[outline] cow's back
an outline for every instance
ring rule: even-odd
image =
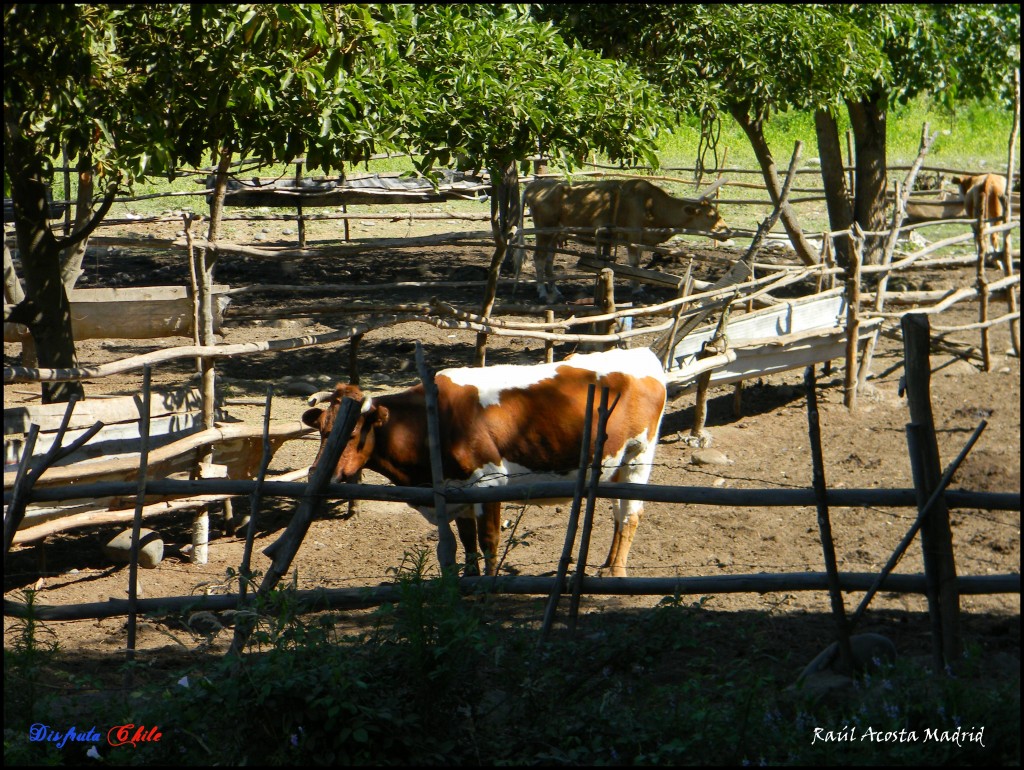
[[[644,180],[607,180],[573,185],[551,180],[538,180],[527,186],[526,197],[536,228],[565,227],[594,228],[613,226],[628,227],[642,227],[645,214],[645,203],[649,198],[651,189],[659,189]]]
[[[477,474],[471,482],[494,485],[509,482],[501,474],[557,476],[573,472],[578,466],[588,384],[610,387],[610,404],[619,399],[609,419],[605,456],[620,456],[627,451],[648,451],[656,441],[666,398],[663,370],[657,358],[646,348],[574,356],[563,362],[533,366],[499,366],[445,370],[437,374],[442,421],[449,444],[444,453],[459,467],[456,473],[464,478]]]

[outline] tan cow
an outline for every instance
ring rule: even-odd
[[[979,217],[988,225],[992,224],[989,220],[994,219],[1001,220],[1004,213],[1004,198],[1006,186],[1006,177],[990,173],[978,175],[965,175],[954,177],[953,181],[959,186],[964,202],[964,207],[968,218],[975,219]],[[998,233],[990,233],[988,237],[991,252],[997,251],[998,246]],[[979,251],[983,249],[983,240],[979,230],[976,239]]]
[[[645,228],[682,228],[722,233],[729,231],[713,204],[705,199],[697,200],[675,198],[654,184],[642,179],[600,181],[574,185],[554,180],[543,179],[529,183],[523,197],[530,209],[536,229],[565,227],[590,228],[596,230],[611,227],[634,229],[635,233],[624,233],[613,236],[616,242],[635,243],[654,245],[667,240],[672,234]],[[560,295],[553,281],[553,265],[555,248],[564,236],[554,233],[538,233],[534,258],[539,296],[542,302],[554,302]],[[639,266],[640,246],[629,245],[629,261],[632,266]],[[609,251],[610,245],[607,238],[601,249],[606,255]]]

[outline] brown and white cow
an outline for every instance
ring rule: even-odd
[[[729,229],[713,204],[706,199],[694,200],[673,197],[659,187],[643,179],[607,180],[574,185],[550,179],[540,179],[530,183],[524,193],[524,201],[529,207],[536,229],[567,227],[598,229],[612,227],[633,229],[638,232],[614,235],[615,241],[655,245],[669,239],[672,234],[651,230],[640,232],[641,228],[684,228],[725,234]],[[554,252],[562,237],[556,233],[537,233],[534,260],[539,296],[542,302],[554,302],[560,295],[553,281]],[[634,268],[639,265],[640,247],[631,245],[629,249],[629,262]],[[611,247],[605,244],[602,249],[606,255]]]
[[[993,224],[990,219],[1002,219],[1004,211],[1004,198],[1006,187],[1006,177],[995,174],[989,174],[956,176],[952,179],[959,187],[963,199],[966,216],[973,219],[982,218],[987,226]],[[996,251],[998,247],[998,233],[989,233],[988,238],[989,251]],[[979,231],[976,237],[977,245],[980,251],[985,245]]]
[[[560,363],[446,369],[436,373],[443,473],[446,485],[484,487],[574,478],[579,462],[589,383],[610,387],[609,404],[615,404],[607,423],[607,436],[602,459],[601,480],[646,483],[652,468],[666,396],[665,378],[660,362],[648,348],[575,355]],[[320,430],[321,444],[314,467],[319,460],[344,396],[364,401],[361,412],[332,476],[332,481],[350,481],[367,467],[399,485],[430,485],[432,481],[423,386],[418,385],[398,393],[364,399],[358,386],[339,384],[333,392],[313,396],[309,402],[327,401],[327,408],[314,407],[303,414],[303,422]],[[450,508],[467,555],[465,574],[477,574],[477,537],[488,575],[496,574],[501,506],[498,502]],[[611,548],[601,573],[625,577],[627,556],[643,509],[643,502],[623,500],[613,502],[615,525]],[[430,522],[437,524],[433,507],[416,507]],[[550,505],[560,501],[533,501]]]

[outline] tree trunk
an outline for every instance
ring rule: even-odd
[[[87,226],[91,220],[93,212],[94,179],[91,154],[80,155],[77,166],[78,176],[78,187],[75,208],[75,218],[72,233],[78,232]],[[82,266],[88,243],[88,238],[83,238],[74,245],[63,250],[61,257],[61,277],[66,291],[71,292],[83,272]]]
[[[815,123],[822,178],[826,196],[826,201],[831,231],[847,231],[853,223],[853,209],[847,184],[842,151],[837,124],[831,111],[818,109],[815,113]],[[852,264],[853,249],[849,237],[839,237],[834,240],[837,265],[846,269]]]
[[[519,221],[520,196],[517,164],[513,161],[500,168],[491,168],[490,173],[492,186],[491,203],[491,224],[495,242],[495,248],[488,274],[481,314],[485,318],[490,314],[496,297],[497,285],[504,258],[508,251],[508,245],[512,230]],[[476,355],[477,366],[484,366],[486,357],[486,346],[487,334],[482,332],[477,334]]]
[[[876,91],[857,102],[847,102],[855,144],[855,184],[854,219],[865,232],[876,232],[888,229],[885,211],[885,196],[887,185],[886,162],[886,98]],[[866,236],[864,250],[864,263],[873,265],[880,264],[884,250],[884,236]]]
[[[44,368],[70,368],[78,365],[71,324],[70,306],[60,274],[60,246],[49,227],[47,218],[49,211],[41,158],[36,157],[24,143],[8,138],[5,149],[5,158],[10,181],[18,249],[22,264],[25,298],[11,313],[7,320],[24,324],[29,328],[36,346],[39,365]],[[80,382],[42,383],[42,403],[67,402],[72,394],[84,397],[84,390]]]
[[[216,345],[213,323],[213,301],[212,288],[214,284],[214,269],[218,255],[216,249],[198,248],[196,252],[195,273],[198,287],[199,325],[199,345]],[[210,209],[210,221],[207,236],[207,243],[215,244],[218,238],[232,152],[226,145],[220,152],[215,180],[215,186]],[[203,410],[203,420],[204,428],[209,428],[214,426],[215,382],[215,358],[201,358],[200,369],[202,376]]]
[[[746,108],[740,104],[730,108],[730,112],[744,130],[751,144],[762,171],[773,204],[778,205],[782,188],[778,175],[776,165],[763,133],[763,121],[759,119],[751,119]],[[781,209],[781,221],[798,256],[805,265],[811,266],[820,263],[820,256],[804,236],[792,207],[787,203]]]
[[[14,266],[12,254],[5,241],[4,246],[4,301],[6,305],[16,306],[23,302],[26,297],[21,281]],[[22,342],[21,365],[27,368],[37,368],[39,364],[36,354],[34,339],[27,337]]]

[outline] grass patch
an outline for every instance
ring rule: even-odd
[[[796,666],[764,613],[718,613],[669,597],[653,610],[585,615],[577,637],[559,631],[539,648],[535,622],[510,622],[508,608],[495,597],[460,598],[453,576],[432,574],[425,551],[408,557],[396,573],[402,601],[378,609],[371,632],[340,637],[326,614],[305,616],[287,609],[293,598],[287,588],[274,596],[275,620],[267,620],[242,661],[191,657],[185,670],[149,670],[132,693],[90,702],[89,723],[158,725],[163,739],[128,750],[98,746],[107,763],[199,765],[238,764],[493,765],[858,764],[884,761],[896,764],[1014,764],[1019,762],[1019,679],[990,670],[981,649],[972,649],[953,674],[932,675],[912,659],[874,670],[843,690],[828,693],[788,687]],[[63,725],[58,714],[68,712],[67,693],[39,703],[36,714],[6,713],[5,747],[25,763],[75,763],[88,747],[55,750],[52,744],[24,740],[33,719]],[[5,661],[5,686],[23,673],[24,660]],[[862,738],[869,730],[881,736],[913,733],[917,739],[898,742]],[[852,740],[815,740],[815,728],[854,735]]]

